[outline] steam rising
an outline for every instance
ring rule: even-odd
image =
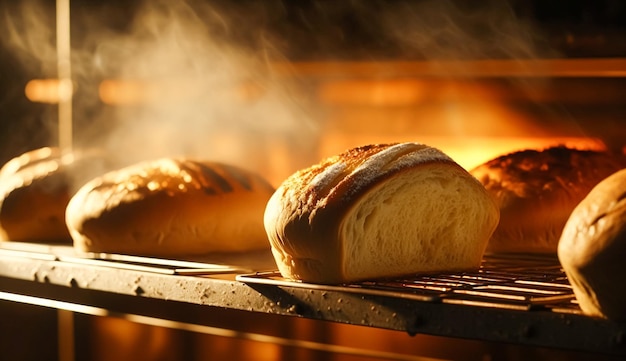
[[[489,0],[477,2],[468,2],[444,0],[428,0],[424,1],[402,3],[398,8],[386,13],[382,21],[395,42],[428,60],[453,60],[500,59],[530,59],[555,55],[544,39],[540,38],[539,34],[532,24],[518,17],[510,2]],[[408,24],[400,27],[396,24]]]
[[[56,48],[55,39],[54,4],[34,2],[24,2],[21,6],[15,3],[3,9],[2,20],[2,30],[4,34],[1,38],[5,46],[9,47],[21,61],[24,67],[37,76],[48,77],[56,75]]]
[[[330,59],[347,55],[336,53],[347,47],[359,58],[374,59],[385,53],[395,59],[414,59],[434,61],[497,58],[533,58],[551,55],[530,25],[517,18],[507,1],[472,2],[434,1],[331,1],[307,2],[291,11],[280,1],[243,2],[146,0],[136,7],[126,4],[126,11],[113,10],[106,2],[81,2],[72,12],[72,70],[76,91],[74,101],[74,139],[76,147],[98,147],[108,153],[115,167],[161,156],[184,156],[229,162],[268,174],[274,184],[292,172],[317,160],[316,147],[323,125],[323,109],[311,99],[306,84],[296,83],[299,79],[274,73],[271,64],[289,54],[291,58]],[[24,65],[36,76],[54,76],[55,53],[54,34],[49,12],[41,2],[27,2],[16,18],[16,7],[6,12],[9,46],[25,59]],[[99,96],[123,98],[126,90],[121,84],[131,84],[132,96],[139,101],[109,106],[102,104]],[[459,113],[447,119],[454,127],[471,126],[472,122],[459,122]],[[419,140],[419,123],[412,125]],[[352,24],[360,31],[352,34]],[[273,33],[265,27],[273,24]]]
[[[147,1],[137,12],[127,32],[100,35],[92,56],[93,68],[83,74],[86,82],[93,73],[148,85],[146,91],[155,91],[154,97],[147,102],[138,106],[120,107],[95,117],[92,121],[84,120],[86,135],[78,135],[77,139],[96,139],[103,126],[107,135],[102,142],[103,147],[126,162],[164,156],[183,156],[224,161],[260,171],[266,174],[272,170],[272,156],[281,155],[273,145],[282,144],[287,148],[310,146],[315,134],[308,113],[304,110],[287,84],[272,78],[264,58],[260,58],[239,44],[227,43],[214,34],[226,33],[231,24],[210,6],[176,1]],[[246,96],[245,89],[253,86],[260,94],[256,97]]]
[[[134,11],[113,16],[133,16],[124,26],[111,26],[103,9],[90,9],[82,13],[73,12],[72,35],[72,59],[73,79],[77,89],[74,99],[74,148],[98,147],[110,156],[111,167],[119,167],[142,160],[168,156],[181,156],[227,162],[271,175],[275,168],[286,168],[290,172],[303,165],[286,159],[291,155],[310,153],[317,131],[311,119],[313,112],[304,108],[304,104],[288,82],[273,76],[267,62],[268,56],[275,60],[281,56],[271,48],[253,49],[247,44],[228,42],[225,36],[235,24],[206,3],[161,0],[144,2]],[[53,25],[38,3],[21,8],[23,22],[9,22],[9,45],[31,60],[27,65],[34,76],[54,76],[55,50]],[[102,105],[98,99],[98,88],[103,80],[113,80],[112,95],[120,98],[124,84],[136,84],[141,102],[111,107]],[[275,174],[276,179],[287,175]],[[13,18],[16,9],[10,9]],[[38,65],[43,71],[35,70]]]

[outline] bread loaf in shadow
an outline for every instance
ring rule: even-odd
[[[565,226],[558,244],[558,254],[559,260],[571,284],[580,307],[585,314],[626,322],[626,287],[623,282],[626,277],[626,168],[611,175],[595,186],[573,211]]]

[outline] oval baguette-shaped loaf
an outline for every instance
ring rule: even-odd
[[[280,273],[284,278],[319,283],[343,283],[362,280],[431,272],[473,270],[479,267],[488,240],[497,224],[499,216],[497,206],[481,184],[464,169],[441,151],[426,145],[414,143],[400,143],[363,146],[324,160],[317,164],[293,174],[280,185],[268,203],[265,212],[264,223]]]
[[[87,252],[163,256],[199,255],[217,252],[237,252],[263,249],[269,246],[263,227],[263,216],[264,208],[274,189],[264,178],[250,171],[222,163],[181,159],[164,158],[140,163],[106,173],[88,182],[72,197],[67,208],[66,221],[77,250]]]
[[[469,171],[475,176],[495,198],[500,209],[500,222],[487,247],[486,253],[535,253],[556,254],[561,233],[572,211],[594,186],[608,176],[626,166],[626,159],[623,155],[591,150],[581,150],[560,146],[539,150],[523,150],[498,157]]]
[[[558,245],[558,258],[571,284],[577,300],[583,312],[589,315],[622,321],[626,321],[626,285],[624,281],[626,277],[626,168],[611,175],[594,187],[573,211],[566,224]]]
[[[56,147],[42,147],[24,153],[8,161],[0,170],[0,240],[5,241],[35,242],[46,243],[71,243],[71,239],[65,223],[65,213],[66,207],[75,189],[75,183],[79,182],[82,175],[81,167],[87,162],[95,162],[96,158],[89,152],[65,152]]]

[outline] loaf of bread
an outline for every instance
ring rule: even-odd
[[[8,161],[0,170],[0,240],[5,241],[35,242],[44,243],[71,243],[71,239],[65,223],[65,209],[76,187],[84,173],[80,170],[85,161],[95,159],[93,154],[89,152],[65,152],[56,147],[44,147],[29,151]]]
[[[269,244],[263,228],[263,216],[264,208],[274,189],[264,178],[250,171],[222,163],[184,159],[163,158],[139,163],[106,173],[90,181],[80,188],[70,201],[66,213],[66,221],[76,250],[84,252],[109,253],[156,256],[189,256],[220,252],[234,252],[269,249]]]
[[[501,213],[500,222],[487,247],[487,253],[535,253],[556,254],[558,242],[564,226],[572,211],[594,186],[609,175],[626,167],[626,159],[623,155],[591,150],[580,150],[560,146],[539,150],[523,150],[498,157],[469,171],[475,176],[496,199]]]
[[[578,303],[585,314],[617,320],[626,321],[626,253],[626,169],[611,175],[594,187],[573,211],[566,224],[558,245],[558,258],[573,288]]]
[[[326,159],[317,164],[294,173],[280,185],[267,204],[264,221],[274,257],[282,276],[289,279],[318,283],[338,283],[432,272],[474,270],[479,267],[488,240],[497,225],[499,216],[497,205],[479,182],[453,160],[439,150],[426,145],[414,143],[399,143],[362,146]]]

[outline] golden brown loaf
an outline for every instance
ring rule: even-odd
[[[626,166],[626,160],[623,156],[600,151],[580,150],[563,147],[552,147],[544,150],[525,150],[503,155],[475,168],[470,171],[497,200],[501,215],[500,222],[487,247],[487,253],[549,253],[556,254],[558,241],[564,226],[572,211],[594,186],[609,175]]]
[[[86,153],[78,152],[63,152],[57,147],[44,147],[29,151],[8,161],[0,170],[0,240],[7,241],[37,242],[48,243],[72,243],[65,222],[65,210],[70,198],[73,194],[75,178],[80,176],[75,174],[82,161],[86,159]]]
[[[69,202],[66,214],[66,221],[77,250],[86,252],[168,256],[200,255],[215,252],[233,252],[270,248],[263,227],[263,213],[266,202],[274,191],[273,187],[257,174],[231,165],[214,162],[164,158],[156,160],[143,162],[103,174],[84,185]]]
[[[567,222],[558,245],[558,257],[569,279],[581,309],[585,314],[617,320],[626,321],[626,286],[624,282],[626,278],[626,170],[621,170],[599,183],[574,210]]]
[[[414,143],[400,143],[363,146],[326,159],[315,165],[297,172],[283,182],[267,204],[264,221],[275,259],[282,276],[291,279],[320,283],[337,283],[429,272],[469,270],[478,268],[488,240],[496,226],[499,216],[497,206],[481,184],[466,171],[442,152],[426,145]]]

